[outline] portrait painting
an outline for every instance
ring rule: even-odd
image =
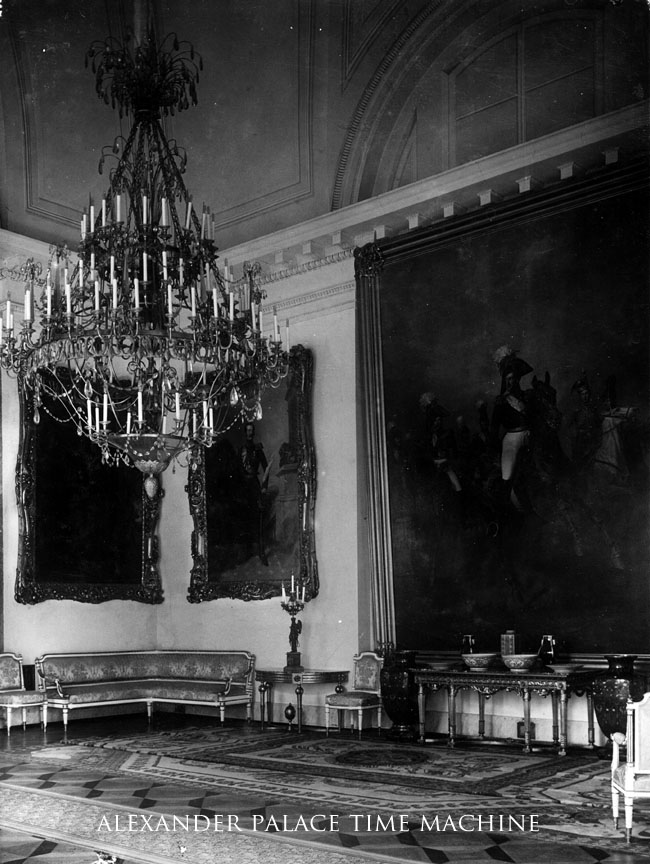
[[[198,449],[190,462],[188,488],[190,507],[194,520],[192,572],[189,599],[193,602],[220,596],[230,596],[248,600],[277,595],[293,578],[304,585],[307,599],[318,592],[318,582],[314,544],[313,516],[315,497],[315,459],[311,428],[312,354],[302,346],[295,346],[289,353],[286,376],[264,390],[259,412],[245,412],[238,405],[232,406],[222,434],[210,446]]]

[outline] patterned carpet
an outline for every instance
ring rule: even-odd
[[[88,737],[0,754],[0,861],[66,862],[38,843],[78,844],[68,850],[70,864],[93,864],[99,848],[125,864],[184,862],[202,864],[252,862],[264,864],[335,864],[359,857],[378,862],[461,862],[502,861],[517,864],[579,862],[650,861],[650,808],[641,804],[635,810],[634,841],[629,848],[611,826],[607,763],[587,751],[561,758],[543,752],[525,755],[517,748],[478,746],[450,750],[438,743],[421,746],[392,743],[368,737],[360,742],[348,735],[298,734],[257,728],[205,726],[123,736]],[[5,850],[15,839],[12,830],[35,834],[34,855],[7,857]]]

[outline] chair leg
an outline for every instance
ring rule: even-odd
[[[27,730],[26,729],[27,722],[27,711],[26,707],[22,707],[21,709],[22,715],[22,721],[23,731]]]
[[[343,710],[339,708],[337,712],[338,716],[338,725],[339,733],[341,733],[343,728]]]
[[[326,737],[329,736],[329,727],[330,713],[329,715],[330,710],[330,706],[326,704],[325,707],[325,721]]]
[[[363,718],[363,710],[359,708],[358,713],[358,736],[360,740],[362,736]]]
[[[12,721],[12,710],[10,706],[6,706],[6,720],[7,736],[10,736],[11,725]]]
[[[612,786],[612,811],[614,827],[614,831],[618,829],[619,812],[619,792]]]
[[[381,737],[382,725],[382,709],[380,705],[377,710],[378,735]]]
[[[62,715],[64,730],[64,735],[67,733],[69,709],[67,705],[62,708]]]
[[[626,796],[624,798],[625,822],[625,827],[626,843],[630,843],[631,839],[633,818],[633,798]]]
[[[48,710],[47,703],[46,703],[41,706],[41,721],[44,732],[47,728],[48,714]]]

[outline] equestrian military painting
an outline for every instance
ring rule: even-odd
[[[477,650],[498,650],[499,632],[514,628],[523,635],[523,651],[536,651],[542,633],[554,632],[559,649],[574,652],[643,651],[650,597],[647,571],[650,475],[650,416],[649,412],[647,211],[644,193],[628,193],[524,222],[457,237],[383,268],[380,283],[387,458],[398,642],[405,647],[460,651],[462,633],[474,633]]]

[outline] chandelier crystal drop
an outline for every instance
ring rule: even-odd
[[[98,171],[103,173],[107,159],[113,157],[108,189],[100,202],[90,203],[80,220],[81,240],[74,262],[65,246],[55,248],[45,280],[33,261],[20,271],[25,282],[24,319],[20,329],[14,327],[10,300],[0,328],[0,358],[3,368],[17,375],[25,405],[31,405],[35,423],[41,410],[56,406],[57,420],[68,420],[100,447],[106,463],[130,462],[148,475],[158,475],[174,459],[199,444],[208,447],[237,421],[261,418],[262,390],[278,385],[288,371],[288,353],[283,349],[275,309],[269,337],[264,337],[260,264],[244,264],[242,278],[232,280],[226,263],[220,271],[210,208],[197,209],[183,182],[187,154],[165,135],[161,118],[195,105],[201,59],[189,43],[179,43],[174,35],[157,42],[152,31],[137,45],[130,39],[93,43],[87,54],[101,99],[132,119],[130,132],[103,151]]]

